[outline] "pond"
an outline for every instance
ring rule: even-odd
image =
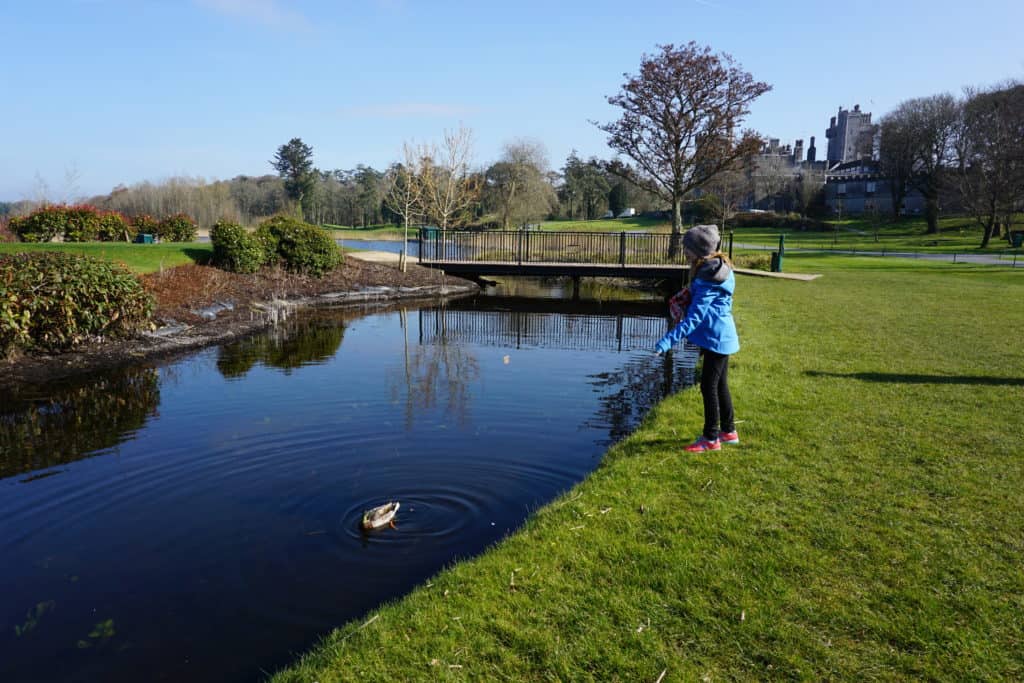
[[[357,313],[325,309],[307,312],[272,331],[158,366],[140,366],[11,395],[0,391],[0,567],[0,681],[253,681],[293,661],[331,629],[409,591],[455,559],[472,556],[516,529],[530,513],[592,472],[609,445],[630,433],[654,403],[694,382],[694,355],[656,356],[649,350],[666,326],[661,301],[537,299],[544,287],[524,283],[498,288],[513,295],[478,297],[437,306]],[[365,535],[358,527],[363,510],[390,500],[402,501],[396,528]]]
[[[391,253],[400,254],[403,247],[403,241],[383,240],[353,240],[346,239],[342,240],[338,240],[341,245],[347,248],[362,250],[379,251]],[[408,241],[408,252],[410,259],[418,257],[419,251],[419,241],[414,237]]]

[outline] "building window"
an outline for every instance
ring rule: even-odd
[[[874,182],[867,182],[866,185],[866,191],[869,195],[870,194],[874,193],[876,190],[876,183]]]
[[[847,191],[845,183],[840,183],[838,186],[837,190],[838,194],[846,194]]]

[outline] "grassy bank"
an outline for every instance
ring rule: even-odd
[[[861,258],[790,256],[789,269],[826,274],[812,284],[742,277],[735,305],[744,349],[734,358],[731,379],[743,443],[715,455],[683,456],[679,446],[700,431],[700,395],[692,389],[664,401],[632,437],[613,448],[590,478],[532,517],[520,531],[479,558],[455,565],[402,599],[339,629],[276,681],[393,680],[655,680],[666,670],[664,681],[740,679],[1021,679],[1024,675],[1024,521],[1024,485],[1019,426],[1024,407],[1024,350],[1015,338],[1024,326],[1024,277],[1006,269]]]
[[[180,265],[206,262],[212,254],[212,246],[208,243],[183,243],[139,244],[104,242],[90,242],[86,243],[0,243],[0,254],[17,253],[32,251],[56,251],[80,254],[122,263],[134,272],[142,274]]]

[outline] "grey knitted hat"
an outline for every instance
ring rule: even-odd
[[[720,235],[717,226],[713,224],[707,224],[705,225],[696,225],[685,232],[683,236],[683,246],[698,256],[701,257],[707,256],[717,251],[720,241]]]

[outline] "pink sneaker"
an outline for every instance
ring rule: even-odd
[[[720,432],[719,439],[722,444],[740,444],[739,436],[737,431],[732,431],[730,432]]]
[[[684,451],[692,453],[696,453],[708,451],[716,451],[721,450],[721,444],[719,439],[709,440],[702,435],[691,444],[685,447]]]

